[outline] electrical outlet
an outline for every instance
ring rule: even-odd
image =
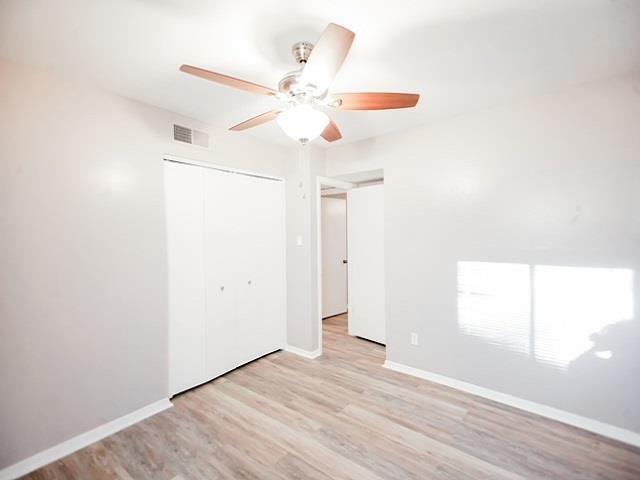
[[[414,346],[418,345],[418,333],[412,332],[411,335],[411,345],[415,345]]]

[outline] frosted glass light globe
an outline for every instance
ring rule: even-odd
[[[324,130],[329,122],[329,118],[325,113],[315,109],[309,105],[297,105],[281,113],[277,118],[277,122],[284,132],[291,138],[304,144],[318,137]]]

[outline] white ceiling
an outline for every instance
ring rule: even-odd
[[[352,50],[333,86],[333,91],[416,91],[423,96],[414,110],[334,113],[345,138],[335,144],[346,143],[540,93],[564,89],[572,85],[640,70],[640,0],[354,0],[350,1],[266,0],[225,1],[199,0],[0,0],[0,56],[10,60],[50,68],[93,81],[111,91],[225,128],[272,108],[277,101],[224,87],[178,72],[184,62],[274,87],[284,73],[297,67],[290,54],[290,45],[299,40],[315,41],[328,22],[340,23],[357,33]],[[250,134],[291,146],[291,141],[273,123],[250,130]],[[318,146],[328,145],[319,139]]]

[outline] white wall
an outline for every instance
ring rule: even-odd
[[[31,68],[0,62],[0,230],[0,383],[3,387],[0,414],[0,468],[167,396],[167,295],[162,156],[166,153],[277,175],[286,175],[291,151],[234,132],[212,131],[213,150],[207,151],[171,142],[173,121],[205,128],[187,119]]]
[[[330,176],[383,167],[385,174],[385,231],[387,338],[389,360],[530,400],[640,433],[640,220],[640,92],[636,77],[628,76],[457,118],[400,133],[329,149],[326,155],[326,174]],[[410,346],[410,332],[419,333],[420,346]]]
[[[324,173],[324,164],[323,151],[311,146],[296,148],[296,160],[288,162],[287,179],[287,313],[288,318],[287,341],[289,345],[311,352],[316,350],[319,346],[318,326],[317,325],[319,304],[317,296],[317,275],[318,267],[317,244],[317,195],[316,178]],[[297,238],[301,237],[302,245],[298,245]]]

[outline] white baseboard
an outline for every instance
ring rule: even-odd
[[[548,406],[489,389],[448,377],[390,361],[385,361],[384,367],[392,370],[410,375],[482,397],[567,424],[576,427],[616,440],[635,446],[640,448],[640,434],[618,427]]]
[[[322,355],[322,350],[319,348],[313,351],[306,350],[287,344],[284,348],[285,351],[310,359],[314,359]]]
[[[19,462],[0,470],[0,480],[12,480],[24,475],[77,451],[121,430],[173,406],[168,399],[162,399],[109,422],[40,452]]]

